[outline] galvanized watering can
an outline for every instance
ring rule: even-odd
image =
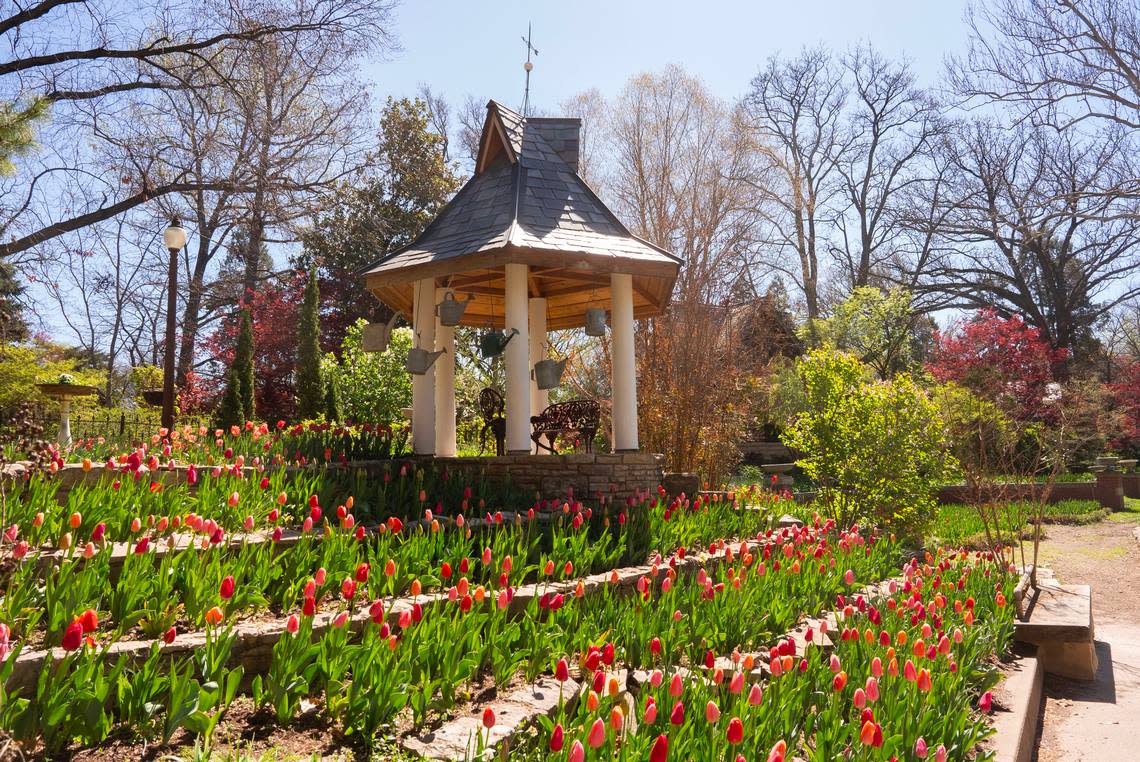
[[[456,300],[453,292],[448,291],[445,295],[442,302],[436,305],[436,312],[439,317],[440,325],[449,327],[458,325],[464,314],[468,304],[473,300],[470,297],[466,300],[461,302]]]
[[[362,349],[367,352],[385,352],[388,346],[393,328],[397,320],[402,317],[402,312],[396,311],[386,323],[368,323],[363,327],[362,336]]]
[[[585,333],[590,336],[604,336],[606,332],[606,314],[604,309],[600,308],[591,308],[586,311],[585,316],[586,321],[585,328]]]
[[[406,360],[406,369],[411,373],[415,375],[424,375],[434,363],[439,356],[445,353],[445,350],[440,350],[433,353],[421,348],[416,347],[409,350]]]
[[[538,389],[545,390],[556,388],[559,384],[568,360],[544,359],[536,363],[534,367],[533,374]]]
[[[480,346],[482,357],[485,359],[493,358],[501,354],[505,349],[511,338],[518,334],[518,329],[512,328],[510,332],[506,332],[497,330],[488,330],[480,337]]]

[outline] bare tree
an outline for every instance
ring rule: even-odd
[[[907,216],[916,212],[909,189],[924,180],[931,144],[942,129],[937,107],[928,94],[915,86],[915,78],[907,63],[890,61],[868,45],[855,48],[842,59],[852,83],[846,151],[838,157],[837,167],[847,207],[836,216],[837,241],[830,247],[847,289],[894,281],[900,241],[907,227]]]
[[[963,95],[981,100],[1015,104],[1030,120],[1064,129],[1087,120],[1106,121],[1134,130],[1140,127],[1140,8],[1131,0],[997,0],[970,6],[966,17],[973,33],[967,55],[949,62],[950,83]]]
[[[801,288],[809,320],[820,316],[821,251],[825,246],[825,229],[841,191],[836,170],[846,147],[843,115],[848,88],[830,53],[823,48],[805,49],[796,58],[785,61],[773,56],[755,78],[744,101],[748,116],[762,146],[770,171],[764,182],[755,185],[756,199],[769,221],[770,267],[788,277]],[[787,253],[793,253],[796,266],[787,266]]]
[[[231,187],[229,179],[193,179],[184,175],[136,176],[124,182],[111,177],[80,148],[88,142],[91,113],[130,115],[131,104],[165,91],[207,88],[217,84],[217,77],[182,78],[179,70],[223,74],[212,69],[221,50],[266,43],[282,35],[326,35],[340,39],[345,49],[364,49],[389,42],[386,25],[390,3],[367,0],[309,0],[293,3],[263,3],[256,0],[210,0],[205,3],[182,0],[141,0],[128,10],[112,0],[43,0],[26,6],[14,4],[0,21],[0,37],[6,45],[7,59],[0,62],[0,97],[10,103],[55,103],[50,124],[40,129],[40,138],[50,150],[29,155],[0,197],[0,251],[4,256],[27,251],[53,238],[118,215],[156,198],[172,194]],[[65,205],[51,203],[69,195],[83,202]],[[84,110],[59,109],[60,104],[85,105]]]
[[[609,110],[605,100],[598,88],[592,88],[573,95],[559,104],[559,115],[581,119],[578,172],[596,193],[604,193],[606,181],[605,157],[609,147],[607,143],[609,130],[608,120]]]
[[[944,245],[918,282],[920,290],[939,292],[950,305],[968,308],[995,307],[999,312],[1021,314],[1055,346],[1081,353],[1089,341],[1093,327],[1117,305],[1140,295],[1140,286],[1133,277],[1140,260],[1140,213],[1136,200],[1110,191],[1129,170],[1124,132],[1117,129],[1093,141],[1077,134],[1026,125],[1009,128],[991,122],[965,123],[943,142],[942,151],[951,172],[940,203],[939,233]]]

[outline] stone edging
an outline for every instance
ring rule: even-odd
[[[996,732],[993,738],[994,762],[1032,762],[1037,746],[1038,722],[1043,698],[1043,681],[1044,671],[1033,649],[1031,654],[1020,656],[1002,668],[1003,679],[995,689],[996,703],[1000,708],[993,716],[992,724]]]

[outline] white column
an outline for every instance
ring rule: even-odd
[[[506,372],[506,444],[508,454],[530,453],[532,442],[530,435],[530,383],[528,313],[528,266],[521,264],[506,264],[505,269],[505,329],[509,334],[513,328],[519,333],[511,339],[505,350]]]
[[[433,367],[435,374],[435,455],[445,457],[454,457],[457,451],[456,440],[455,364],[454,327],[441,325],[437,316],[435,320],[435,351],[445,351],[436,361]],[[435,299],[437,305],[449,291],[444,288],[436,288]]]
[[[547,300],[543,298],[529,298],[529,321],[530,341],[529,360],[531,367],[548,355],[546,346],[547,336],[547,321],[546,316]],[[531,416],[538,416],[549,404],[549,390],[539,390],[536,380],[532,378],[530,384]],[[531,450],[537,452],[537,444]]]
[[[632,277],[624,273],[612,273],[611,278],[612,369],[612,409],[614,444],[615,451],[637,451],[639,447],[638,435]]]
[[[412,375],[412,388],[413,406],[412,427],[413,449],[416,454],[435,454],[435,365],[425,375]],[[414,346],[433,352],[435,345],[435,279],[423,279],[415,282],[413,318]]]
[[[72,441],[70,426],[70,407],[71,401],[69,397],[65,396],[60,396],[60,424],[57,439],[58,444],[64,447],[71,445]]]

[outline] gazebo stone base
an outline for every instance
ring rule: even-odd
[[[584,499],[611,494],[624,498],[639,490],[656,490],[663,480],[664,457],[658,454],[640,453],[620,453],[618,454],[516,455],[477,457],[439,457],[421,456],[417,458],[454,473],[474,478],[484,477],[493,480],[508,480],[518,488],[535,492],[545,499],[565,498],[571,489],[574,496]]]

